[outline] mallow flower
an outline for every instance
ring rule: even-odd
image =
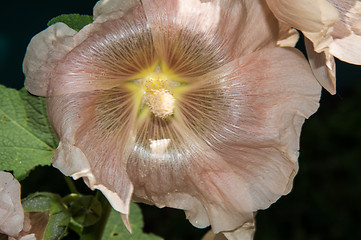
[[[336,94],[336,84],[335,73],[336,69],[334,57],[338,59],[352,64],[361,65],[361,0],[278,0],[266,0],[271,10],[281,23],[295,28],[303,32],[306,39],[306,44],[307,54],[312,68],[315,75],[323,87],[332,94]]]
[[[27,232],[31,229],[30,221],[28,221],[27,216],[25,216],[23,208],[21,203],[20,188],[20,184],[9,172],[0,171],[0,239],[3,233],[8,240],[36,240],[35,235]]]
[[[213,1],[185,0],[147,0],[139,1],[101,0],[94,6],[94,22],[77,32],[62,23],[56,23],[34,37],[29,44],[23,66],[26,77],[25,86],[33,94],[46,97],[49,119],[60,141],[52,161],[54,166],[75,179],[82,177],[90,188],[102,191],[113,207],[122,214],[126,224],[131,200],[153,204],[159,207],[169,207],[183,209],[190,222],[196,227],[203,228],[210,225],[215,233],[238,230],[244,226],[254,231],[253,219],[255,211],[267,208],[281,196],[289,192],[298,167],[297,163],[300,131],[304,120],[317,110],[321,87],[315,78],[304,56],[294,48],[278,47],[279,36],[286,33],[263,0]]]
[[[20,185],[18,181],[12,176],[12,174],[6,172],[0,171],[0,229],[0,233],[3,233],[7,235],[14,236],[18,236],[19,232],[22,230],[23,226],[24,218],[24,214],[20,198]]]

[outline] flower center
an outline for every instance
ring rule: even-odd
[[[161,73],[159,65],[157,66],[154,72],[150,74],[145,78],[144,83],[144,101],[147,105],[152,113],[157,117],[164,119],[173,114],[174,105],[175,103],[175,99],[171,93],[169,87],[169,83],[165,75]]]
[[[150,114],[157,118],[164,120],[171,116],[175,117],[178,107],[177,103],[188,90],[190,86],[189,81],[181,77],[169,68],[165,62],[160,60],[155,62],[154,64],[144,69],[129,79],[125,85],[130,92],[132,94],[135,106],[137,106],[138,117],[142,119]]]

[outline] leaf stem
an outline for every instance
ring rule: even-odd
[[[70,177],[64,176],[65,178],[66,184],[67,182],[68,187],[72,194],[73,193],[77,193],[77,194],[79,193],[73,181]]]
[[[69,228],[79,235],[80,237],[82,234],[83,227],[77,223],[71,218],[69,225]]]
[[[70,203],[76,200],[82,196],[81,194],[73,193],[70,194],[62,198],[63,203],[67,205],[68,207],[70,204]]]

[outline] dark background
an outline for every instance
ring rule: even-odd
[[[303,128],[301,139],[301,148],[299,161],[300,169],[295,179],[292,192],[264,211],[259,211],[256,218],[257,222],[256,240],[279,239],[312,240],[331,239],[361,239],[361,89],[361,67],[343,63],[337,61],[337,94],[333,96],[323,91],[320,110],[306,122]],[[22,60],[31,37],[46,28],[47,22],[55,16],[66,13],[76,13],[92,15],[92,8],[96,1],[92,0],[66,0],[58,1],[36,0],[31,1],[20,0],[3,2],[0,11],[0,84],[19,89],[23,86],[24,76],[22,72]],[[168,240],[199,239],[206,231],[195,228],[186,220],[182,211],[170,209],[159,209],[141,204],[145,220],[145,231],[153,232]],[[49,167],[35,169],[28,178],[22,182],[22,192],[24,196],[33,191],[53,191],[64,195],[68,193],[62,174],[56,169]],[[85,193],[89,191],[80,180],[75,183]],[[302,44],[298,44],[299,49],[303,48]],[[71,234],[67,239],[73,239]]]

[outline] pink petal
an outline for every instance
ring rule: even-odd
[[[214,234],[211,229],[201,240],[253,240],[255,229],[255,223],[253,220],[252,222],[248,222],[244,224],[239,228],[233,231],[226,232],[222,232],[217,234]]]
[[[113,20],[123,16],[129,11],[133,8],[134,8],[141,4],[139,0],[99,0],[94,7],[93,12],[95,22],[100,23],[110,20]]]
[[[17,236],[22,229],[23,228],[24,216],[23,208],[22,208],[20,196],[20,184],[11,174],[6,172],[0,171],[0,232],[10,236]]]
[[[180,1],[174,0],[169,1],[165,0],[160,1],[152,0],[147,0],[143,2],[146,15],[151,27],[156,49],[160,54],[166,56],[175,48],[180,47],[169,42],[168,39],[178,39],[180,30],[187,37],[187,32],[199,32],[200,35],[216,48],[222,47],[227,51],[229,55],[236,58],[254,51],[263,47],[272,46],[276,44],[278,32],[278,25],[276,20],[263,1],[217,1],[211,2],[207,1],[191,0]]]
[[[292,28],[291,29],[288,25],[281,22],[279,22],[279,34],[277,44],[277,46],[282,47],[295,47],[295,46],[299,39],[299,35],[296,29]]]
[[[314,78],[309,66],[300,53],[293,49],[276,48],[257,52],[233,62],[213,72],[196,78],[191,81],[200,81],[194,91],[180,99],[177,121],[166,123],[161,132],[157,128],[162,123],[146,122],[138,129],[145,129],[137,136],[140,151],[134,151],[127,162],[127,171],[134,186],[134,195],[146,202],[152,202],[158,206],[166,206],[184,209],[189,220],[197,227],[204,227],[210,223],[215,232],[232,230],[253,219],[253,212],[267,207],[282,195],[290,191],[293,178],[298,168],[297,162],[300,130],[304,120],[317,110],[321,87]],[[160,156],[152,155],[145,141],[159,131],[158,139],[171,138],[176,142],[169,146],[167,154]],[[210,89],[217,83],[219,91],[227,93],[220,98],[201,100]],[[218,111],[209,110],[207,106]],[[193,95],[197,101],[191,100]]]
[[[108,198],[114,208],[123,213],[126,220],[133,191],[135,199],[162,207],[166,206],[183,209],[193,225],[204,228],[210,224],[215,232],[233,231],[244,224],[253,222],[253,212],[268,206],[290,190],[293,178],[296,172],[300,129],[304,120],[317,110],[320,88],[303,56],[295,50],[286,48],[270,48],[276,45],[280,32],[285,33],[285,40],[291,35],[282,31],[263,1],[232,1],[211,3],[187,0],[183,1],[146,1],[126,12],[123,18],[109,18],[104,22],[101,16],[74,36],[73,46],[62,59],[56,58],[56,68],[51,72],[47,91],[49,119],[61,142],[53,159],[54,165],[66,174],[76,178],[83,177],[89,187],[101,190]],[[178,97],[173,117],[162,120],[153,116],[139,117],[139,110],[132,92],[125,86],[132,77],[160,59],[167,63],[172,70],[187,79],[188,91]],[[124,14],[117,10],[120,17]]]
[[[316,52],[324,51],[332,41],[332,37],[331,35],[333,26],[339,19],[337,10],[329,3],[325,0],[299,0],[295,1],[291,0],[267,0],[268,5],[277,18],[282,22],[303,32],[304,35],[313,42]]]
[[[23,236],[18,240],[36,240],[36,239],[34,234],[31,234]]]
[[[49,119],[60,140],[60,144],[53,158],[53,163],[55,167],[59,168],[64,174],[69,175],[76,179],[82,177],[90,188],[95,189],[99,189],[108,199],[114,209],[126,215],[129,214],[129,205],[132,193],[133,187],[129,180],[125,171],[125,167],[117,155],[113,145],[110,141],[117,141],[116,136],[111,136],[107,136],[103,139],[105,133],[101,129],[93,135],[95,126],[89,124],[93,119],[91,104],[94,106],[95,96],[81,93],[48,98],[48,107]],[[117,148],[122,146],[116,145]],[[107,139],[111,137],[111,140]]]
[[[248,222],[244,224],[239,228],[234,231],[230,232],[225,232],[223,233],[226,237],[229,240],[253,240],[254,235],[255,231],[255,223],[253,220],[252,222]]]
[[[341,60],[349,63],[361,65],[361,57],[359,53],[361,52],[361,2],[356,0],[344,1],[339,1],[329,0],[332,5],[336,7],[339,12],[341,19],[335,26],[332,34],[334,41],[330,45],[330,53]]]
[[[327,28],[333,25],[338,19],[338,14],[336,10],[325,0],[266,0],[270,8],[276,17],[283,22],[288,24],[293,27],[306,32],[323,32]]]
[[[23,64],[23,70],[26,77],[25,82],[25,86],[30,93],[40,96],[47,96],[48,86],[57,61],[62,58],[72,49],[74,45],[72,37],[76,34],[76,31],[70,28],[66,25],[62,23],[56,23],[33,37],[27,49]]]
[[[89,25],[80,31],[75,37],[75,41],[77,45],[72,51],[59,61],[50,82],[48,96],[107,89],[109,89],[129,80],[129,77],[137,74],[143,69],[153,64],[154,60],[151,35],[147,25],[145,16],[140,6],[128,14],[126,18],[120,18],[102,23],[94,23]]]
[[[331,44],[330,45],[330,53],[334,56],[338,58],[343,61],[354,64],[361,65],[361,58],[359,53],[361,52],[361,36],[353,34],[347,37],[346,37],[341,40],[337,39]]]
[[[138,5],[139,5],[139,0],[99,0],[94,7],[93,11],[94,19],[95,19],[102,15],[105,16],[109,16],[113,12],[120,12],[118,11],[125,13],[130,9]]]
[[[329,93],[334,94],[336,93],[336,68],[334,60],[334,57],[330,54],[328,50],[320,53],[315,52],[312,42],[306,38],[305,43],[308,59],[313,72],[316,78],[319,82]]]

